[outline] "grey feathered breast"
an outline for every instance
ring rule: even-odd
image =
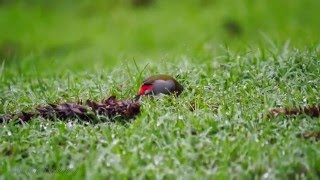
[[[174,88],[175,84],[173,80],[155,80],[155,82],[153,84],[153,93],[156,94],[160,94],[160,93],[164,94],[168,94],[172,93],[173,90],[174,92]]]

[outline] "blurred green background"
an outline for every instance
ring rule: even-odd
[[[160,0],[71,0],[67,1],[39,0],[0,0],[0,60],[5,66],[5,73],[13,75],[24,74],[32,76],[37,69],[37,76],[44,76],[67,71],[75,72],[92,71],[99,69],[111,69],[122,63],[133,64],[133,59],[144,66],[149,62],[174,62],[182,56],[192,57],[192,61],[199,62],[210,60],[229,49],[238,52],[245,53],[248,48],[261,48],[267,45],[268,49],[288,41],[295,47],[301,47],[310,46],[319,42],[320,23],[319,14],[320,0],[267,0],[263,1],[245,0],[186,0],[182,1]]]

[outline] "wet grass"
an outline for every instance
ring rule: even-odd
[[[159,73],[166,73],[175,76],[185,86],[185,91],[177,98],[169,96],[141,100],[142,112],[134,121],[125,124],[121,122],[92,124],[82,123],[78,120],[64,121],[50,121],[38,118],[25,125],[3,124],[0,129],[0,175],[6,178],[32,177],[85,178],[89,179],[103,177],[118,179],[128,178],[193,179],[203,178],[236,179],[266,178],[270,179],[319,178],[320,160],[319,143],[315,140],[296,137],[306,131],[319,131],[319,119],[301,115],[293,118],[281,117],[269,119],[262,115],[270,108],[278,106],[295,106],[319,103],[320,59],[318,34],[320,26],[317,16],[318,1],[271,1],[265,2],[237,1],[188,1],[183,4],[169,1],[158,1],[137,7],[127,1],[98,1],[94,4],[86,1],[72,3],[48,4],[39,0],[29,4],[20,1],[2,4],[0,10],[0,35],[0,114],[29,110],[38,105],[50,102],[93,99],[98,100],[113,95],[122,98],[132,98],[136,93],[143,77]]]

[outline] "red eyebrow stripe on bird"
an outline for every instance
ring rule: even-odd
[[[137,95],[141,95],[145,94],[145,91],[150,90],[153,88],[153,85],[149,84],[145,84],[140,87],[139,94]]]

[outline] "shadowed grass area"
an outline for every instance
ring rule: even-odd
[[[210,0],[175,2],[164,0],[137,7],[129,1],[72,1],[56,3],[35,0],[30,2],[14,1],[0,5],[0,114],[30,110],[37,106],[53,102],[73,101],[90,99],[100,100],[114,94],[120,98],[132,98],[137,92],[143,77],[159,73],[171,74],[184,85],[185,91],[177,98],[169,96],[142,99],[142,112],[133,122],[123,124],[122,122],[89,124],[77,119],[66,121],[53,121],[37,118],[25,125],[3,124],[0,129],[0,176],[6,178],[32,177],[79,178],[133,178],[168,179],[185,178],[196,179],[200,177],[221,179],[238,178],[242,179],[265,178],[269,179],[280,178],[319,178],[320,160],[319,142],[313,140],[297,138],[297,134],[307,131],[319,131],[319,119],[301,115],[293,118],[279,117],[268,120],[264,115],[270,107],[283,106],[295,107],[319,102],[320,64],[319,42],[320,22],[317,15],[320,2],[308,0],[279,1],[271,0],[267,2]]]

